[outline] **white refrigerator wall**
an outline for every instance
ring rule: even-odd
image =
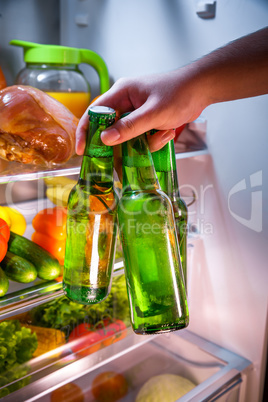
[[[202,112],[207,120],[207,140],[209,155],[178,160],[178,171],[182,194],[194,189],[198,197],[197,201],[189,210],[190,222],[201,234],[194,242],[193,258],[190,265],[189,281],[190,324],[189,329],[251,360],[254,364],[245,401],[261,401],[266,359],[267,325],[267,255],[268,221],[266,212],[268,187],[267,182],[268,95],[254,98],[215,105]],[[168,71],[186,64],[228,42],[265,26],[268,22],[268,2],[264,0],[216,0],[216,17],[212,19],[202,19],[196,15],[198,0],[101,0],[61,0],[61,44],[89,48],[99,53],[107,63],[112,82],[123,76],[134,76]],[[91,82],[94,97],[98,92],[98,76],[87,67],[81,67]]]

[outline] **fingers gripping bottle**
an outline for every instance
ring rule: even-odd
[[[160,187],[169,197],[172,203],[175,219],[178,238],[179,242],[182,267],[186,288],[187,290],[187,228],[188,212],[187,207],[183,199],[180,197],[178,179],[176,165],[176,158],[175,154],[174,141],[170,140],[164,147],[157,151],[152,153],[153,160]]]
[[[179,248],[172,205],[170,200],[164,192],[160,190],[151,154],[149,150],[146,135],[132,139],[122,144],[123,191],[118,206],[118,218],[124,259],[126,280],[130,307],[131,322],[134,332],[138,334],[152,334],[168,332],[184,328],[188,325],[189,319],[185,288],[181,266]]]
[[[110,291],[114,259],[117,230],[117,199],[113,183],[113,148],[103,144],[100,138],[102,130],[112,124],[115,118],[115,111],[111,108],[100,106],[91,106],[89,110],[89,130],[78,182],[70,192],[68,203],[67,224],[67,234],[63,281],[63,288],[66,295],[73,301],[84,304],[99,303],[107,297]]]

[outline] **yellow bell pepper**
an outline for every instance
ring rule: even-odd
[[[9,227],[10,231],[17,234],[22,235],[24,234],[26,229],[27,225],[26,221],[24,217],[20,212],[13,208],[5,206],[0,206],[0,218],[1,218],[6,221]]]

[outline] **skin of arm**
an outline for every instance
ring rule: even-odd
[[[102,133],[101,139],[107,145],[116,145],[152,129],[160,130],[154,135],[148,137],[151,152],[158,150],[174,137],[175,133],[173,129],[196,119],[205,108],[212,104],[221,102],[262,95],[268,93],[268,26],[258,31],[238,39],[218,49],[188,65],[167,73],[134,78],[121,78],[113,85],[111,89],[97,99],[93,105],[103,105],[111,107],[116,110],[118,118],[123,112],[131,112],[129,115],[117,121]],[[80,120],[76,133],[76,154],[82,154],[84,149],[86,132],[88,127],[88,115],[87,110]]]

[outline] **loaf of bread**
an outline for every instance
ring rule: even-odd
[[[28,164],[51,166],[65,163],[75,152],[75,133],[78,122],[78,120],[66,107],[56,100],[40,90],[29,86],[15,85],[4,88],[0,92],[0,157],[9,161],[16,161]]]

